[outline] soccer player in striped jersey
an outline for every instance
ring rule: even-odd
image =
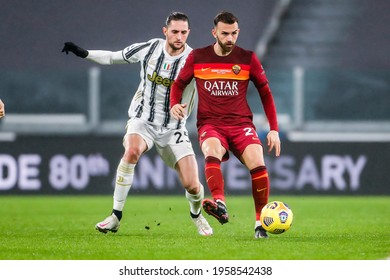
[[[210,235],[214,232],[201,213],[202,203],[204,196],[204,190],[198,176],[198,168],[194,152],[185,127],[185,119],[177,120],[171,117],[169,105],[171,85],[185,62],[186,58],[192,49],[185,43],[190,32],[189,19],[184,13],[174,12],[167,17],[163,32],[165,39],[156,38],[142,43],[135,43],[122,50],[114,52],[99,50],[86,50],[70,42],[66,42],[62,52],[72,52],[78,56],[100,64],[110,64],[139,63],[141,67],[140,74],[141,81],[128,110],[129,117],[123,142],[125,150],[122,158],[117,168],[112,213],[104,220],[96,224],[96,229],[103,233],[116,232],[119,228],[123,210],[127,196],[133,182],[134,172],[135,167],[141,156],[154,146],[164,162],[170,167],[176,169],[180,180],[186,190],[185,195],[189,202],[191,217],[200,235]],[[189,104],[187,114],[191,111],[195,93],[194,85],[184,93],[185,102]]]
[[[255,207],[255,238],[268,238],[267,232],[262,228],[260,221],[261,210],[268,202],[270,184],[263,154],[263,148],[253,123],[253,115],[247,101],[247,90],[249,81],[253,82],[257,89],[270,126],[270,131],[267,135],[267,142],[270,151],[274,149],[277,157],[279,156],[281,147],[279,136],[276,109],[271,91],[263,68],[255,53],[236,46],[236,42],[239,33],[238,20],[234,15],[228,12],[221,12],[215,18],[212,34],[216,40],[215,44],[202,48],[193,50],[188,57],[185,65],[171,88],[171,112],[174,117],[179,120],[185,117],[185,109],[187,105],[182,98],[184,90],[195,77],[199,100],[197,118],[198,136],[201,149],[205,157],[205,175],[213,200],[207,198],[203,202],[203,208],[210,215],[214,216],[222,224],[227,223],[229,218],[226,206],[223,175],[221,171],[221,162],[228,159],[230,151],[247,167],[251,175],[252,191]]]

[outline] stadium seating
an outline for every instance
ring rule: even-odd
[[[255,49],[272,17],[277,3],[288,2],[288,7],[282,16],[279,27],[269,42],[266,53],[261,58],[271,84],[279,114],[294,119],[294,84],[293,69],[298,66],[304,69],[304,116],[306,121],[389,121],[390,87],[390,62],[388,56],[389,34],[388,0],[377,0],[373,6],[369,0],[338,0],[248,1],[237,8],[238,1],[229,0],[220,5],[207,1],[202,2],[170,3],[177,10],[182,10],[191,16],[191,35],[188,43],[195,48],[212,42],[210,33],[213,17],[221,8],[235,12],[239,16],[241,29],[239,45],[246,48]],[[115,8],[110,9],[105,5],[92,4],[92,0],[82,1],[71,0],[66,3],[55,3],[49,16],[44,6],[26,3],[18,9],[17,18],[11,16],[13,9],[12,1],[4,3],[0,14],[7,29],[0,29],[3,52],[9,54],[0,57],[0,98],[6,101],[8,117],[14,114],[64,114],[89,115],[89,69],[95,65],[82,61],[75,57],[66,57],[60,51],[65,40],[74,40],[85,47],[118,50],[133,42],[141,41],[151,37],[161,36],[161,26],[167,13],[166,9],[151,11],[142,7],[153,7],[153,0],[115,3]],[[103,121],[117,121],[124,122],[127,118],[127,107],[138,84],[139,70],[138,65],[112,67],[100,67],[100,116]],[[258,104],[259,98],[254,88],[250,87],[250,104]],[[256,115],[262,113],[261,106],[252,106]],[[40,32],[47,22],[52,27]],[[66,13],[75,14],[71,22]],[[33,8],[34,15],[29,14]],[[29,23],[35,19],[34,24]]]

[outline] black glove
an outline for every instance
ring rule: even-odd
[[[78,46],[72,42],[65,42],[63,47],[62,52],[64,52],[67,54],[70,52],[72,52],[77,56],[84,58],[86,58],[88,55],[89,54],[88,51]]]

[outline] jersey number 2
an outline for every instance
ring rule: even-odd
[[[249,128],[245,128],[243,129],[245,132],[245,136],[252,136],[256,134],[253,132],[253,128],[247,127]]]
[[[173,134],[177,137],[176,141],[176,145],[177,144],[181,143],[185,141],[189,143],[190,141],[188,135],[188,133],[186,132],[184,132],[184,136],[183,138],[183,134],[180,132],[176,132]],[[186,139],[183,139],[184,137]]]

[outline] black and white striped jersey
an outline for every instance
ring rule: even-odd
[[[118,52],[98,51],[89,51],[88,59],[101,64],[136,63],[140,63],[140,83],[129,107],[128,113],[130,117],[135,117],[156,125],[171,128],[177,128],[185,124],[185,119],[180,122],[174,119],[170,114],[170,92],[171,86],[185,62],[185,59],[193,49],[186,44],[185,49],[179,56],[171,56],[166,52],[165,47],[166,41],[163,39],[152,39],[146,42],[133,44]],[[195,89],[193,81],[186,89],[183,95],[182,103],[188,103],[188,108],[187,117],[192,112],[195,95]]]

